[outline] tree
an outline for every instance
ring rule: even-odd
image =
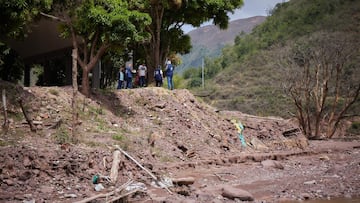
[[[149,34],[144,31],[144,27],[150,23],[151,19],[147,14],[134,10],[128,10],[128,3],[124,0],[80,0],[76,1],[66,0],[68,1],[56,0],[50,15],[43,13],[43,15],[57,20],[62,23],[61,32],[63,37],[67,37],[72,38],[73,48],[78,50],[78,63],[82,69],[82,87],[81,92],[88,97],[90,93],[89,74],[96,64],[106,51],[112,48],[125,49],[130,42],[135,41],[135,42],[144,41],[149,38]]]
[[[358,98],[360,90],[359,69],[358,65],[360,61],[359,56],[360,51],[359,48],[360,42],[356,35],[340,32],[342,33],[315,33],[310,38],[302,39],[292,48],[285,64],[288,78],[287,79],[286,89],[295,104],[297,111],[297,118],[301,128],[306,136],[310,138],[319,137],[323,135],[328,138],[333,137],[341,121],[345,118],[352,115],[347,115],[348,111]]]
[[[190,39],[188,35],[185,35],[181,28],[183,25],[187,24],[198,27],[203,23],[208,21],[213,20],[213,23],[223,29],[227,28],[229,19],[228,12],[232,12],[243,5],[243,0],[194,0],[190,1],[184,0],[129,0],[129,1],[134,9],[138,9],[149,14],[152,20],[151,24],[146,26],[146,30],[151,33],[151,40],[146,43],[143,43],[144,53],[148,64],[149,72],[153,72],[154,68],[165,63],[166,59],[172,54],[177,53],[184,54],[189,52],[191,48]]]

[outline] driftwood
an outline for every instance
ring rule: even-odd
[[[6,95],[6,90],[4,89],[3,88],[2,95],[3,108],[4,112],[4,118],[3,129],[5,133],[3,134],[6,134],[8,130],[9,124],[7,113]]]
[[[36,132],[36,128],[32,121],[32,120],[27,113],[24,106],[23,105],[22,99],[20,98],[19,97],[18,101],[24,116],[26,120],[29,125],[32,132]]]
[[[103,193],[96,195],[93,196],[79,201],[73,203],[86,203],[99,198],[107,198],[115,194],[120,192],[128,186],[133,183],[133,180],[130,180],[115,190],[108,193]],[[127,193],[120,196],[122,197],[115,197],[119,199],[124,197],[128,195],[133,193],[133,192],[131,193]],[[137,190],[136,191],[137,193]]]
[[[113,154],[113,159],[110,175],[110,179],[114,184],[117,180],[119,167],[120,160],[120,156],[121,152],[119,150],[115,150]]]
[[[117,145],[115,145],[116,149],[117,149],[126,156],[139,166],[139,167],[149,174],[157,183],[162,182],[160,181],[159,181],[157,177],[146,168],[143,166],[136,160],[132,157],[126,152],[123,150]],[[171,194],[173,193],[169,190],[169,188],[164,184],[160,184],[163,185],[166,190]]]

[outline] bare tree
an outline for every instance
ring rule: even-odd
[[[328,138],[333,137],[340,123],[346,117],[355,115],[347,115],[349,109],[356,101],[359,96],[360,87],[359,66],[359,50],[360,44],[357,38],[348,33],[331,33],[322,32],[316,33],[309,37],[299,40],[290,50],[286,51],[285,63],[282,63],[287,77],[285,87],[294,102],[297,112],[297,117],[300,126],[306,136],[310,138],[324,136]]]

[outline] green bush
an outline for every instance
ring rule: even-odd
[[[189,88],[200,87],[202,84],[202,79],[200,78],[193,78],[189,81],[188,86]]]
[[[360,135],[360,122],[356,121],[352,123],[350,127],[347,131],[349,133],[353,134]]]

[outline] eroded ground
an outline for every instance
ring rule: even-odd
[[[71,88],[48,87],[44,88],[34,87],[24,91],[27,110],[34,121],[37,131],[31,132],[18,107],[10,102],[10,127],[7,133],[1,135],[0,162],[0,202],[77,202],[101,193],[108,193],[120,187],[129,180],[146,185],[135,184],[131,187],[144,190],[127,196],[127,200],[135,202],[237,202],[243,197],[232,197],[223,193],[224,189],[237,192],[241,189],[251,196],[255,202],[275,202],[283,200],[329,198],[336,197],[353,197],[360,194],[360,146],[359,139],[355,137],[333,141],[308,141],[300,134],[293,130],[297,128],[292,121],[279,118],[265,118],[242,114],[241,112],[220,112],[198,100],[186,90],[169,91],[162,88],[147,88],[94,94],[90,100],[78,95],[79,122],[76,131],[79,142],[75,144],[68,144],[71,137]],[[158,178],[166,180],[184,178],[187,182],[163,188],[155,187],[153,178],[131,160],[122,155],[120,165],[118,181],[110,183],[104,179],[99,179],[104,189],[95,192],[94,175],[109,176],[113,160],[114,145],[118,145]],[[239,139],[237,130],[232,120],[242,123],[245,127],[243,133],[248,146],[243,147]],[[105,202],[107,198],[97,198],[91,202]],[[125,190],[120,193],[116,193],[108,198],[119,197]]]

